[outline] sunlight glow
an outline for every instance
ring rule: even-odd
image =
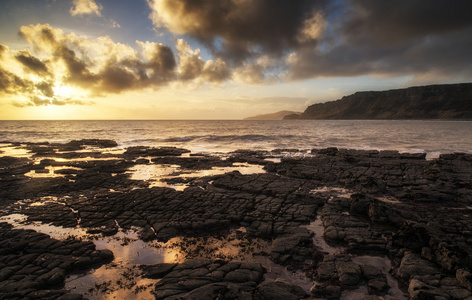
[[[61,96],[67,98],[71,98],[77,97],[78,94],[81,94],[81,91],[76,88],[69,86],[63,85],[59,85],[61,86],[57,86],[53,87],[54,93],[57,96]]]

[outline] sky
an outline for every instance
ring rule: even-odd
[[[397,89],[418,85],[472,82],[472,1],[454,0],[400,0],[394,1],[356,0],[80,0],[1,0],[0,8],[0,120],[66,119],[236,119],[284,110],[303,111],[310,104],[335,100],[358,91]]]

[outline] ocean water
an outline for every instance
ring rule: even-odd
[[[115,140],[122,148],[135,145],[158,146],[173,146],[186,148],[194,152],[230,152],[238,149],[267,150],[286,148],[305,150],[316,148],[334,147],[356,149],[396,150],[403,152],[425,152],[430,157],[435,157],[442,153],[463,152],[472,153],[472,121],[374,120],[315,120],[271,121],[186,121],[123,121],[0,121],[0,141],[21,142],[67,142],[71,140],[94,138]]]

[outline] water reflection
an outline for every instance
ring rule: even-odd
[[[44,168],[40,169],[35,169],[28,172],[23,175],[33,178],[44,178],[65,177],[67,173],[68,174],[72,173],[73,174],[83,170],[82,168],[73,167],[65,166],[45,166]],[[61,171],[63,170],[68,170],[66,171]]]
[[[49,235],[53,238],[62,240],[70,238],[85,240],[92,240],[98,250],[105,249],[111,250],[115,256],[113,262],[96,269],[83,273],[77,273],[70,276],[66,279],[65,288],[75,293],[81,294],[92,300],[105,299],[155,299],[151,292],[156,280],[143,278],[139,265],[149,264],[183,262],[188,259],[196,258],[221,259],[232,261],[259,261],[269,270],[273,270],[271,277],[277,276],[292,280],[293,274],[283,267],[272,263],[267,256],[270,249],[271,242],[256,238],[249,237],[243,228],[236,229],[220,236],[200,237],[176,237],[165,243],[155,241],[151,242],[145,242],[139,239],[139,229],[125,231],[121,230],[113,236],[105,237],[98,234],[88,234],[84,228],[66,228],[38,222],[29,222],[27,216],[22,214],[11,214],[0,218],[0,222],[7,222],[19,229],[31,229]],[[21,201],[25,205],[41,205],[46,202],[60,202],[56,197],[43,197],[39,202]]]
[[[323,236],[324,236],[324,226],[320,216],[318,216],[316,220],[308,225],[304,226],[305,227],[310,231],[314,233],[313,239],[314,245],[320,249],[324,252],[329,254],[332,255],[341,253],[344,249],[343,247],[333,247],[327,244]]]
[[[264,166],[245,163],[235,163],[231,166],[227,167],[212,167],[211,169],[203,170],[185,170],[180,165],[164,164],[139,164],[135,165],[129,169],[131,175],[130,179],[145,181],[149,183],[149,187],[169,187],[178,190],[183,190],[190,185],[186,183],[168,183],[167,180],[178,178],[198,178],[202,177],[220,175],[235,171],[237,171],[245,175],[252,174],[265,173]]]
[[[350,198],[354,191],[348,189],[335,187],[329,187],[325,186],[319,188],[310,190],[310,194],[320,194],[324,196],[329,196],[330,200],[331,199],[335,198],[333,197]]]
[[[66,228],[49,224],[45,224],[40,222],[34,221],[35,222],[28,221],[28,217],[23,214],[11,214],[4,216],[0,217],[0,222],[6,222],[12,225],[17,229],[24,229],[26,230],[31,229],[41,233],[47,234],[52,238],[62,240],[67,239],[71,237],[79,239],[85,238],[87,236],[86,229],[78,227],[72,228]]]
[[[166,262],[175,262],[176,250],[167,247],[162,243],[154,245],[145,242],[139,239],[137,230],[131,230],[127,231],[120,231],[115,235],[111,237],[102,237],[92,240],[98,250],[105,249],[111,250],[114,255],[114,262],[86,273],[78,274],[69,277],[66,281],[65,287],[70,290],[85,295],[90,299],[155,299],[151,293],[152,287],[158,281],[153,279],[142,278],[142,273],[138,266],[144,264],[153,264]]]
[[[176,237],[169,240],[165,245],[166,249],[170,250],[174,250],[175,261],[180,263],[188,259],[194,259],[203,258],[216,260],[219,259],[230,261],[248,261],[257,255],[268,255],[270,249],[271,243],[262,239],[250,237],[243,230],[240,229],[236,230],[232,230],[226,235],[198,237]]]
[[[31,152],[30,152],[26,149],[20,146],[13,146],[10,144],[1,144],[0,142],[0,150],[4,152],[0,152],[0,156],[8,156],[19,157],[19,158],[23,157],[27,158],[31,158],[32,154]]]

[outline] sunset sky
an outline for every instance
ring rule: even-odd
[[[239,119],[258,114],[287,110],[302,111],[312,103],[330,101],[360,90],[382,90],[426,84],[472,82],[472,1],[454,0],[406,0],[394,1],[360,0],[137,0],[1,0],[0,8],[0,119]]]

